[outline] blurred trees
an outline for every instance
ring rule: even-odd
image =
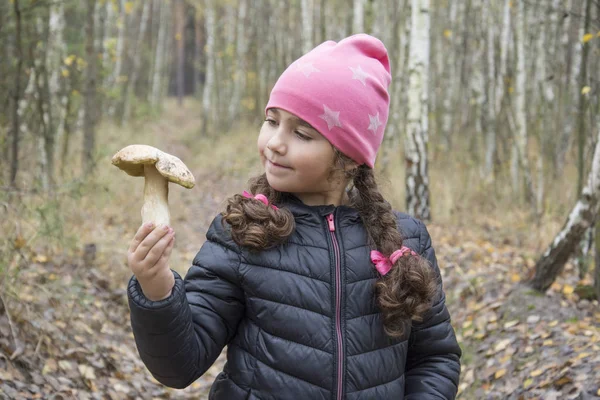
[[[600,39],[600,7],[595,1],[563,0],[528,1],[492,0],[430,1],[428,38],[415,39],[425,31],[414,28],[413,7],[423,5],[412,0],[297,0],[286,2],[271,0],[134,0],[102,0],[79,2],[72,0],[9,0],[0,3],[0,139],[3,186],[30,181],[49,188],[57,175],[65,174],[64,161],[73,154],[82,159],[82,171],[93,169],[94,147],[95,126],[107,118],[122,123],[157,113],[166,94],[177,95],[184,106],[184,96],[193,95],[202,100],[201,112],[204,117],[200,135],[226,131],[234,122],[260,120],[272,85],[283,70],[308,49],[326,39],[337,40],[360,31],[374,34],[385,43],[390,55],[392,73],[390,117],[379,165],[385,172],[389,159],[398,155],[398,144],[404,143],[407,166],[420,163],[422,188],[413,192],[410,204],[424,204],[420,209],[408,207],[413,214],[428,219],[427,159],[446,153],[456,154],[492,189],[508,185],[517,199],[542,216],[549,203],[545,189],[563,173],[568,154],[578,161],[579,179],[570,190],[580,191],[590,163],[599,114],[597,61]],[[419,71],[422,85],[415,85],[415,54],[428,59],[428,67]],[[423,144],[420,158],[415,158],[413,134],[417,121]]]

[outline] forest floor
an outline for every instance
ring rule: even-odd
[[[138,227],[143,185],[110,165],[110,154],[129,143],[124,137],[108,150],[99,168],[104,171],[94,192],[79,199],[81,211],[73,217],[65,218],[66,230],[76,231],[78,248],[67,251],[19,236],[4,238],[11,241],[14,254],[5,269],[0,307],[0,399],[206,399],[210,385],[223,366],[224,353],[202,378],[183,391],[166,388],[153,379],[138,356],[129,323],[129,313],[125,289],[130,275],[125,262],[127,246]],[[539,249],[528,248],[525,238],[536,233],[519,231],[491,215],[471,219],[468,225],[434,222],[428,225],[443,275],[448,305],[463,353],[459,399],[588,399],[600,397],[600,310],[598,302],[582,299],[575,288],[582,283],[590,284],[589,277],[581,280],[571,263],[547,293],[539,295],[520,283],[530,276]],[[198,185],[191,190],[172,187],[170,197],[173,225],[177,233],[177,241],[172,258],[172,267],[182,273],[202,244],[209,222],[223,205],[223,199],[244,189],[247,178],[259,169],[255,163],[246,164],[243,157],[227,157],[219,138],[204,139],[197,143],[199,120],[188,116],[194,111],[173,109],[157,121],[151,121],[140,127],[154,138],[145,141],[181,158],[192,169]],[[226,143],[227,151],[242,152],[254,139]],[[119,136],[119,132],[111,132],[111,139]]]

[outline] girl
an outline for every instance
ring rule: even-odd
[[[276,82],[265,110],[266,117],[258,138],[258,151],[266,172],[250,181],[250,191],[230,197],[226,210],[215,218],[184,280],[167,266],[175,235],[170,227],[141,226],[128,251],[128,264],[134,274],[128,286],[131,322],[139,354],[154,377],[167,386],[185,388],[203,375],[227,345],[227,363],[212,385],[209,400],[263,399],[267,400],[306,399],[454,399],[459,377],[461,352],[451,325],[434,250],[425,224],[405,214],[394,211],[378,191],[372,170],[388,117],[390,70],[387,52],[380,40],[361,33],[338,42],[326,41],[293,63]]]

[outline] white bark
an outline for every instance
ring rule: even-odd
[[[493,17],[492,0],[488,0],[487,4],[482,8],[485,16],[483,19],[487,26],[487,85],[487,94],[486,115],[487,119],[486,130],[486,148],[484,174],[489,181],[493,178],[494,166],[494,159],[496,152],[496,90],[499,90],[496,86],[495,51],[495,39],[496,31]]]
[[[511,0],[504,0],[503,16],[501,29],[500,42],[500,59],[499,72],[496,76],[497,81],[496,86],[495,114],[499,115],[504,95],[505,82],[505,78],[507,71],[507,63],[510,46],[511,31]]]
[[[167,48],[167,22],[170,16],[168,3],[160,0],[155,0],[154,5],[159,7],[158,10],[158,24],[159,24],[157,41],[154,58],[154,69],[152,79],[150,94],[150,103],[153,109],[158,109],[160,106],[162,90],[162,79],[164,71],[163,67]]]
[[[213,98],[212,94],[214,90],[215,80],[214,76],[215,74],[214,68],[215,62],[214,58],[215,46],[215,36],[216,32],[215,25],[215,9],[214,0],[205,0],[205,10],[206,46],[206,56],[205,79],[202,102],[203,108],[203,132],[206,132],[208,123],[213,121],[213,115],[216,108],[212,102]]]
[[[119,17],[117,21],[118,29],[116,51],[116,60],[114,68],[111,75],[111,85],[116,85],[120,83],[123,72],[123,61],[126,56],[124,50],[125,46],[125,37],[127,22],[127,15],[125,11],[125,0],[119,0],[120,8]],[[116,102],[113,102],[108,108],[108,113],[112,118],[116,111]]]
[[[364,0],[353,0],[353,34],[360,33],[364,33]]]
[[[527,110],[526,97],[527,77],[525,51],[525,20],[524,15],[525,7],[523,2],[519,2],[517,13],[516,27],[517,33],[517,60],[515,94],[515,117],[516,127],[514,144],[515,148],[514,156],[518,157],[518,164],[525,180],[526,197],[530,205],[534,203],[532,183],[528,158],[527,143],[528,139],[527,126]],[[515,175],[513,175],[513,179],[518,181]],[[518,192],[518,185],[514,189]]]
[[[591,169],[581,195],[571,212],[565,224],[537,262],[535,275],[531,283],[534,288],[544,291],[548,289],[562,270],[565,264],[570,257],[586,231],[591,227],[599,210],[600,184],[600,128],[598,134]]]
[[[409,77],[408,100],[408,118],[407,116],[405,155],[407,161],[406,178],[407,210],[411,215],[426,221],[430,219],[428,170],[427,148],[428,136],[428,90],[429,52],[430,40],[429,33],[430,29],[429,0],[412,0],[411,14],[412,18],[410,41],[410,51],[408,69]]]
[[[144,1],[138,34],[133,56],[133,62],[131,74],[128,80],[125,94],[124,105],[123,104],[124,109],[122,123],[126,124],[129,120],[131,112],[131,107],[132,97],[134,97],[134,93],[135,87],[139,73],[142,53],[142,49],[149,17],[150,1]]]
[[[236,57],[233,84],[233,91],[229,105],[229,121],[232,122],[237,118],[241,107],[241,97],[245,88],[246,78],[246,63],[247,43],[246,38],[248,34],[246,26],[247,2],[249,0],[240,0],[237,22]]]
[[[302,49],[303,53],[307,53],[314,47],[312,38],[313,30],[313,0],[301,0],[302,24],[303,31],[302,32]]]

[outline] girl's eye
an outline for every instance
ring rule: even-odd
[[[312,139],[310,137],[303,134],[298,131],[295,131],[296,135],[302,140],[306,140],[307,141]]]
[[[268,118],[264,120],[266,121],[264,122],[266,122],[271,126],[276,126],[277,124],[275,120]]]

